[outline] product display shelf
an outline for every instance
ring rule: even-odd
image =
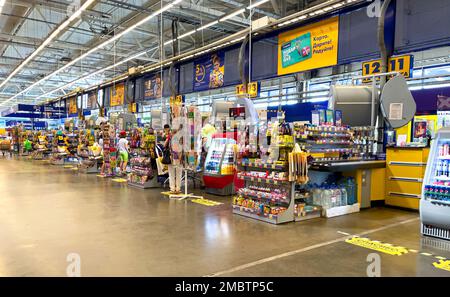
[[[151,164],[151,160],[149,156],[145,152],[141,152],[141,155],[132,157],[130,161],[131,171],[128,176],[128,185],[139,188],[144,189],[159,187],[158,181]]]
[[[289,204],[290,200],[291,199],[281,199],[269,197],[264,197],[260,195],[245,193],[243,193],[239,192],[239,195],[245,198],[247,198],[255,200],[260,200],[269,202],[277,204],[283,204],[281,205]]]
[[[258,183],[274,185],[285,185],[291,183],[287,180],[276,179],[257,177],[249,176],[245,176],[238,174],[238,178],[247,181]]]
[[[238,178],[242,179],[246,182],[244,188],[239,190],[238,194],[233,200],[233,213],[250,218],[274,224],[280,224],[294,221],[294,212],[295,200],[294,198],[295,184],[286,180],[277,180],[259,177],[244,176],[243,173],[251,171],[254,172],[260,172],[260,174],[266,174],[274,172],[281,174],[280,169],[276,169],[272,170],[269,166],[245,166],[247,164],[252,164],[252,162],[242,161],[239,167]],[[253,191],[263,193],[265,197],[258,197],[258,194],[249,194],[248,191]],[[278,195],[287,198],[269,198],[271,192],[273,196]],[[253,207],[247,207],[250,203]]]
[[[443,239],[450,240],[450,175],[449,168],[450,162],[446,159],[450,152],[450,128],[443,128],[438,131],[436,138],[432,143],[425,172],[422,188],[422,193],[420,201],[420,208],[421,228],[422,234]]]
[[[270,163],[257,163],[253,161],[249,161],[247,162],[239,162],[237,165],[242,167],[255,168],[269,169],[273,170],[277,170],[286,171],[287,167],[287,165],[286,164]]]

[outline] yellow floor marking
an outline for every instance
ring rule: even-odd
[[[72,168],[70,169],[76,171],[79,169],[76,167]]]
[[[192,202],[200,204],[207,206],[217,206],[223,204],[223,203],[218,202],[206,199],[195,199],[191,200]]]
[[[413,249],[409,249],[409,252],[416,253],[418,253],[418,251]]]
[[[71,165],[64,165],[63,168],[73,168],[73,166]]]
[[[116,178],[112,179],[112,181],[121,183],[126,182],[127,182],[127,179],[119,178]]]
[[[424,252],[423,252],[419,254],[422,254],[420,255],[428,256],[432,256],[432,254]]]
[[[172,194],[173,193],[166,191],[168,192],[161,192],[161,194],[168,196]]]
[[[95,176],[99,177],[104,178],[105,178],[105,176],[100,174],[99,174]]]
[[[390,244],[382,243],[378,241],[374,241],[366,238],[354,237],[349,239],[345,240],[345,242],[362,247],[374,250],[385,253],[391,255],[398,255],[398,256],[409,253],[407,249],[403,247],[397,247]]]
[[[441,256],[437,256],[434,258],[441,260],[446,260],[446,258]]]
[[[450,260],[445,260],[447,261],[441,260],[438,262],[434,262],[433,265],[435,267],[442,270],[449,271],[450,273]]]

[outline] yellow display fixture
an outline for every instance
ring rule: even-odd
[[[423,178],[425,173],[425,168],[428,160],[429,148],[396,147],[394,148],[388,148],[386,154],[386,205],[394,206],[412,209],[419,209],[419,204],[421,195]]]

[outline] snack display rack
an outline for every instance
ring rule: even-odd
[[[294,198],[295,186],[294,182],[290,182],[287,177],[288,163],[274,163],[272,164],[262,163],[260,159],[253,161],[243,161],[238,163],[239,172],[237,178],[245,180],[245,186],[239,190],[237,194],[233,199],[233,213],[273,224],[279,224],[294,221],[294,210],[295,200]]]
[[[80,172],[88,174],[99,173],[99,167],[101,167],[102,162],[103,158],[101,155],[101,147],[96,145],[95,145],[88,147],[88,156],[82,159],[78,167]]]
[[[102,173],[106,176],[111,177],[109,176],[114,176],[114,170],[115,166],[114,166],[116,158],[116,155],[114,143],[114,131],[110,125],[109,123],[104,123],[102,128],[103,138],[103,156],[104,170],[106,170]]]
[[[128,185],[139,188],[144,189],[156,187],[160,187],[158,182],[154,171],[152,167],[151,160],[148,156],[144,156],[139,156],[131,157],[130,162],[131,168],[131,172],[128,176]]]
[[[294,123],[294,129],[296,141],[302,149],[314,156],[316,161],[346,159],[353,154],[353,147],[352,134],[350,128],[346,127],[330,126],[321,126],[305,125],[297,123]]]
[[[429,155],[422,187],[422,193],[420,203],[421,231],[425,235],[450,240],[450,175],[449,171],[450,159],[450,128],[441,128],[438,132],[436,138],[432,143]]]
[[[132,152],[133,157],[130,158],[130,163],[131,171],[128,175],[128,185],[143,189],[159,187],[157,175],[156,157],[156,137],[154,134],[150,134],[148,130],[134,129],[131,135],[130,147]]]
[[[205,187],[205,192],[217,195],[232,195],[235,191],[234,187],[235,165],[235,148],[236,142],[234,139],[224,138],[214,138],[209,149],[205,162],[204,172],[203,176]]]

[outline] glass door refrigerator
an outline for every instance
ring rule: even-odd
[[[214,138],[209,149],[206,157],[203,178],[206,192],[212,194],[225,196],[234,194],[235,158],[235,148],[236,142],[234,139],[224,138]]]
[[[420,213],[422,234],[425,235],[450,240],[450,128],[443,128],[439,130],[435,139],[432,143],[428,160],[424,179],[420,204]]]

